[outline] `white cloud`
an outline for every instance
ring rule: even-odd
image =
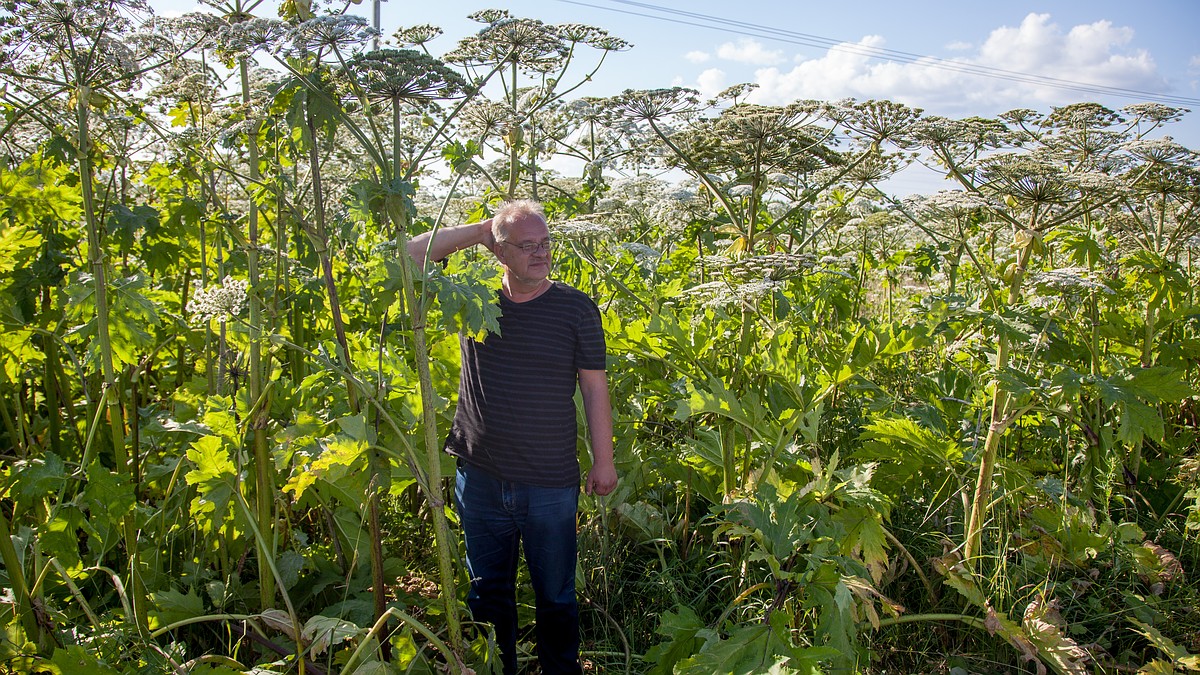
[[[709,68],[702,72],[697,78],[696,89],[702,94],[706,96],[714,96],[727,88],[725,71],[715,68]]]
[[[709,53],[702,51],[694,50],[685,54],[684,58],[691,63],[698,63],[696,64],[707,62],[712,57]]]
[[[882,36],[867,36],[855,43],[843,43],[819,57],[799,61],[787,70],[771,65],[755,70],[752,80],[761,86],[750,96],[754,102],[779,104],[801,99],[835,100],[848,97],[859,99],[889,99],[942,115],[995,114],[1016,107],[1037,108],[1098,99],[1101,94],[1053,87],[1046,82],[1015,81],[1018,73],[1063,81],[1147,91],[1166,91],[1166,83],[1148,51],[1129,48],[1134,31],[1103,21],[1076,26],[1065,32],[1046,14],[1030,13],[1018,27],[997,27],[978,48],[967,47],[959,56],[940,63],[1007,71],[995,77],[980,77],[922,59],[911,63],[869,58],[870,51],[885,46]],[[1120,106],[1133,101],[1119,100],[1107,104]],[[733,78],[747,79],[733,72]]]
[[[964,41],[952,41],[944,47],[949,51],[963,52],[972,49],[974,45],[972,43]]]
[[[723,44],[716,50],[719,58],[740,63],[745,63],[753,65],[772,65],[781,63],[786,60],[783,50],[767,50],[759,41],[748,38],[742,38],[735,43],[729,42]]]

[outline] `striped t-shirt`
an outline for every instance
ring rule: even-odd
[[[556,281],[545,293],[529,301],[515,304],[500,292],[500,335],[489,333],[481,343],[466,335],[460,337],[462,360],[458,407],[446,444],[448,452],[502,480],[546,487],[578,486],[580,474],[577,452],[576,406],[574,401],[579,369],[604,370],[606,347],[598,307],[586,294]]]

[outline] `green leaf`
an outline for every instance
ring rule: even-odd
[[[19,379],[22,373],[31,368],[39,367],[44,361],[44,354],[38,347],[34,331],[26,329],[5,327],[0,336],[0,364],[7,382],[16,383]]]
[[[97,460],[88,467],[87,473],[88,481],[82,495],[82,506],[86,507],[90,516],[88,520],[91,533],[106,548],[116,546],[121,538],[121,525],[123,518],[133,510],[136,504],[136,496],[131,485],[123,481],[117,473],[104,466]]]
[[[1159,659],[1155,659],[1141,666],[1137,672],[1138,675],[1176,675],[1177,671],[1171,662]]]
[[[1165,424],[1158,410],[1138,401],[1127,401],[1122,404],[1122,408],[1117,436],[1120,441],[1132,445],[1140,443],[1144,438],[1148,437],[1159,443],[1163,438],[1165,431]]]
[[[366,472],[361,470],[365,465],[364,456],[370,446],[366,441],[358,440],[342,435],[338,435],[324,441],[322,453],[309,463],[295,466],[291,477],[282,490],[294,493],[298,498],[319,480],[324,481],[332,487],[344,490],[345,496],[353,502],[353,495],[360,487],[365,489]],[[346,483],[339,487],[338,483]]]
[[[12,492],[14,497],[23,504],[28,505],[60,490],[66,479],[65,464],[59,456],[53,453],[45,453],[40,459],[22,460],[13,464],[15,479]]]
[[[135,205],[132,209],[122,203],[113,205],[107,225],[109,235],[119,243],[119,250],[123,255],[132,252],[135,241],[142,233],[152,234],[159,228],[159,212],[153,207],[145,204]]]
[[[1104,247],[1083,228],[1075,229],[1065,228],[1048,233],[1046,237],[1046,243],[1057,242],[1059,246],[1073,264],[1093,268],[1102,264],[1107,253]]]
[[[473,140],[468,140],[466,144],[456,141],[446,145],[441,152],[443,158],[450,166],[453,173],[466,174],[472,167],[472,157],[482,156],[482,148]]]
[[[59,507],[51,518],[40,527],[37,536],[43,555],[57,557],[66,569],[77,571],[82,563],[80,551],[80,531],[89,532],[91,528],[82,511],[73,505],[67,504]],[[107,552],[103,546],[89,547],[89,561],[99,565]]]
[[[191,512],[204,531],[211,531],[223,520],[228,511],[230,501],[233,497],[237,484],[237,468],[232,461],[221,438],[216,436],[206,436],[193,441],[186,454],[187,458],[195,467],[185,475],[185,482],[197,488],[197,497],[193,500]]]
[[[1194,391],[1183,379],[1184,373],[1178,369],[1162,366],[1116,373],[1105,379],[1096,382],[1097,389],[1105,403],[1117,406],[1120,411],[1120,425],[1118,429],[1118,438],[1125,443],[1136,444],[1147,436],[1156,442],[1161,441],[1165,432],[1164,422],[1158,409],[1151,406],[1164,402],[1175,402],[1192,395]]]
[[[148,613],[148,624],[152,630],[165,627],[175,623],[204,615],[204,607],[201,597],[190,589],[185,594],[173,589],[158,591],[151,594],[151,607]]]
[[[339,418],[335,422],[344,434],[352,440],[361,441],[368,443],[374,443],[376,439],[376,435],[374,429],[368,425],[365,415],[361,414]]]
[[[670,533],[665,519],[660,511],[654,506],[644,501],[639,501],[634,503],[624,502],[617,506],[616,513],[621,524],[637,533],[638,537],[636,542],[641,543],[660,541],[668,538]]]
[[[304,568],[306,564],[306,558],[295,551],[287,550],[282,553],[276,560],[276,566],[279,572],[285,587],[289,589],[293,588],[298,582],[300,578],[300,573]]]
[[[879,510],[856,505],[846,507],[834,514],[833,520],[843,526],[846,532],[844,539],[840,542],[843,552],[861,555],[863,561],[874,580],[878,583],[881,579],[888,566],[887,543],[882,515]]]
[[[1120,376],[1125,379],[1124,388],[1142,400],[1151,403],[1175,403],[1193,395],[1197,392],[1185,381],[1186,373],[1181,369],[1162,366],[1138,369]],[[1119,376],[1115,376],[1109,380],[1111,382]]]
[[[761,423],[764,410],[758,396],[751,391],[740,396],[729,390],[721,379],[711,378],[701,387],[689,382],[688,389],[689,399],[676,402],[676,419],[685,420],[693,416],[703,414],[715,414],[736,422],[757,435],[761,435],[765,430]]]
[[[1136,626],[1135,631],[1147,638],[1154,647],[1170,658],[1171,662],[1175,665],[1190,671],[1200,671],[1200,658],[1192,654],[1185,648],[1177,644],[1172,640],[1163,635],[1156,627],[1132,617],[1126,616],[1127,620]]]
[[[155,345],[155,340],[150,331],[159,325],[158,308],[142,291],[149,277],[139,274],[111,282],[109,286],[109,331],[110,345],[115,362],[125,365],[136,365],[140,359],[139,352],[149,352]],[[94,278],[84,275],[68,287],[72,305],[95,315]],[[94,337],[97,326],[96,316],[92,316],[88,322],[80,325],[71,331],[71,335],[79,337]],[[93,340],[88,347],[89,359],[98,362],[99,340]]]
[[[56,649],[50,660],[50,664],[62,675],[121,675],[118,671],[104,664],[96,657],[87,652],[82,646],[72,645],[64,649]]]
[[[661,614],[656,632],[669,639],[656,645],[647,651],[645,660],[655,665],[648,671],[648,675],[669,675],[675,672],[676,664],[694,654],[700,643],[697,635],[704,625],[691,607],[677,606],[677,611],[668,611]]]
[[[0,274],[7,274],[21,264],[27,264],[37,252],[42,242],[42,236],[34,229],[24,224],[8,225],[7,223],[0,227]]]
[[[310,652],[314,655],[322,654],[330,647],[350,639],[365,631],[353,623],[334,617],[329,617],[317,615],[307,621],[302,631],[302,640],[310,645]]]
[[[356,668],[351,675],[394,675],[399,671],[388,664],[381,661],[368,661],[362,663]]]

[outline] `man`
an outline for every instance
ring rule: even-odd
[[[577,501],[580,489],[574,390],[581,392],[594,458],[584,486],[588,494],[607,495],[616,487],[617,476],[613,460],[613,430],[605,367],[605,344],[598,307],[582,292],[550,279],[552,240],[540,205],[528,199],[504,203],[491,220],[417,235],[407,249],[417,265],[481,243],[490,250],[502,265],[500,334],[488,334],[482,342],[460,335],[462,366],[458,405],[445,448],[458,459],[455,494],[464,534],[471,585],[468,602],[475,620],[494,624],[506,675],[516,674],[517,612],[515,590],[519,545],[523,545],[535,594],[537,655],[543,674],[580,673],[578,615],[575,591]]]

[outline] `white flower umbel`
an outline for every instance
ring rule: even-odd
[[[1095,291],[1108,294],[1114,294],[1113,290],[1105,284],[1095,278],[1095,273],[1083,267],[1067,267],[1057,269],[1038,272],[1033,275],[1031,281],[1035,286],[1044,291],[1052,291],[1060,293]]]
[[[649,246],[638,242],[628,242],[619,244],[619,248],[630,253],[633,257],[636,264],[646,272],[654,272],[657,268],[661,256],[660,252]]]
[[[557,239],[573,240],[595,238],[607,238],[612,236],[613,232],[609,226],[594,220],[578,218],[570,220],[554,222],[553,227],[553,236]]]
[[[202,324],[212,320],[224,321],[239,316],[246,307],[248,282],[226,276],[222,280],[221,285],[210,289],[197,291],[193,298],[193,307],[192,322],[196,324]]]

